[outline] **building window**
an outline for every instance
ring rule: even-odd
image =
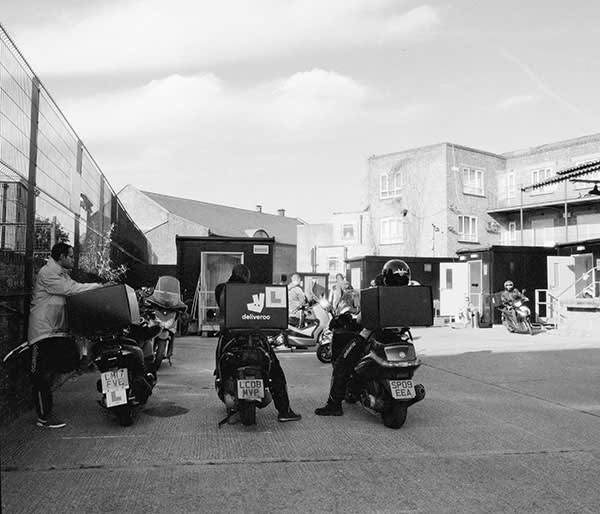
[[[506,196],[507,200],[509,200],[514,199],[516,195],[515,178],[515,173],[510,171],[507,175],[506,186]]]
[[[334,274],[338,272],[339,263],[339,259],[336,257],[328,257],[328,271],[330,274]]]
[[[466,194],[476,195],[480,196],[484,196],[484,176],[483,170],[479,169],[469,168],[463,168],[463,192]]]
[[[531,181],[532,185],[539,183],[551,178],[553,175],[552,169],[548,168],[543,168],[541,169],[532,170],[531,173],[532,180]],[[554,184],[531,190],[531,195],[541,194],[545,194],[553,192],[555,188]]]
[[[517,233],[516,228],[517,224],[513,221],[508,223],[508,228],[503,231],[502,238],[502,242],[505,244],[513,243],[517,241]]]
[[[384,199],[398,197],[401,195],[403,184],[403,174],[399,171],[389,174],[382,174],[380,177],[380,199]]]
[[[458,215],[458,232],[460,241],[471,242],[478,242],[477,229],[477,218],[472,216],[466,216]]]
[[[342,225],[342,239],[345,240],[353,240],[355,237],[355,226],[352,224],[346,224]]]
[[[393,217],[380,219],[380,243],[384,244],[403,243],[403,218]]]

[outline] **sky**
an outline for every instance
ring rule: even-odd
[[[250,209],[261,203],[264,212],[276,213],[278,208],[309,222],[328,222],[332,213],[365,208],[368,157],[446,141],[493,152],[502,152],[600,132],[600,33],[597,29],[600,2],[577,0],[430,1],[394,0],[169,0],[52,0],[2,0],[0,20],[91,152],[116,191],[130,183],[143,190]]]

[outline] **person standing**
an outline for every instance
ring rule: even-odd
[[[37,425],[46,428],[62,428],[67,424],[53,415],[53,396],[51,388],[55,373],[73,371],[79,364],[79,350],[77,344],[69,335],[66,314],[66,296],[99,287],[103,284],[95,283],[83,284],[77,282],[70,277],[69,272],[74,266],[74,248],[63,241],[54,245],[51,250],[51,256],[39,272],[34,286],[28,325],[28,342],[32,350],[31,366],[30,370],[33,389],[33,399],[37,414]]]
[[[302,280],[298,273],[294,273],[291,278],[291,282],[288,286],[288,297],[289,319],[291,325],[302,328],[304,321],[304,312],[303,308],[308,302],[307,298],[301,286]]]

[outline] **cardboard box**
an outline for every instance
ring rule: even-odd
[[[140,324],[140,313],[135,291],[128,285],[115,285],[113,286],[103,287],[67,296],[67,313],[70,330],[74,333],[84,335],[90,335],[111,332],[126,327],[131,324]]]
[[[224,298],[225,311],[223,316],[225,329],[286,329],[288,325],[288,309],[287,286],[264,284],[247,284],[227,283],[225,287]]]
[[[384,287],[380,286],[372,288],[361,290],[361,309],[362,325],[366,328],[373,330],[384,328],[400,327],[433,326],[433,305],[431,288],[427,286],[416,286]]]

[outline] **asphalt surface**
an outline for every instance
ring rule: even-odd
[[[415,376],[428,389],[425,401],[410,407],[406,424],[399,431],[385,428],[378,417],[357,406],[346,406],[343,418],[319,418],[312,413],[325,400],[332,366],[319,363],[313,352],[280,352],[279,356],[288,379],[292,407],[304,416],[300,422],[278,423],[273,405],[257,413],[256,427],[234,424],[216,428],[226,411],[214,392],[212,375],[215,340],[192,337],[178,339],[173,367],[160,371],[158,387],[132,427],[121,427],[96,405],[95,372],[70,379],[56,394],[56,412],[70,424],[61,431],[36,428],[32,412],[0,430],[2,512],[13,513],[292,512],[387,513],[490,512],[599,513],[600,501],[600,342],[545,333],[534,336],[508,334],[497,326],[493,329],[424,329],[416,332],[415,346],[425,362]]]

